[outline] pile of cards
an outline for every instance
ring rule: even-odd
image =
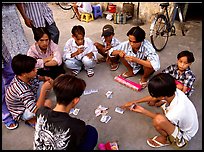
[[[86,90],[82,93],[85,95],[87,95],[98,92],[98,89],[89,89],[91,90]]]
[[[96,118],[97,117],[101,115],[102,115],[102,116],[100,120],[101,122],[106,123],[109,121],[110,121],[111,117],[112,116],[107,115],[108,111],[107,110],[109,109],[103,106],[99,105],[95,111]]]
[[[69,113],[70,114],[72,114],[76,116],[77,114],[78,116],[78,114],[80,110],[81,109],[76,108],[72,108]]]

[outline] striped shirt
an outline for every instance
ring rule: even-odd
[[[109,56],[112,57],[114,57],[110,54],[115,50],[120,50],[124,51],[127,56],[131,56],[135,57],[139,59],[145,60],[149,60],[154,70],[156,71],[160,69],[160,62],[159,57],[152,45],[148,40],[144,40],[141,44],[140,48],[139,49],[136,53],[134,53],[132,48],[129,42],[130,41],[127,41],[120,43],[121,44],[115,47],[110,49],[109,52]],[[128,61],[128,62],[131,66],[133,69],[133,73],[136,74],[142,67],[143,66],[135,62],[132,62]]]
[[[37,60],[36,67],[37,68],[44,68],[44,63],[43,58],[46,58],[52,55],[53,55],[52,61],[53,60],[55,60],[58,64],[59,67],[62,63],[62,56],[61,52],[60,52],[57,44],[56,44],[51,40],[49,45],[48,46],[46,53],[42,53],[38,45],[36,44],[38,43],[34,43],[29,49],[27,53],[27,55],[33,57]]]
[[[29,84],[26,83],[21,80],[16,76],[15,76],[8,87],[6,91],[6,93],[5,98],[8,109],[12,115],[13,119],[17,120],[18,121],[24,112],[25,109],[29,109],[31,113],[32,112],[36,109],[37,91],[39,87],[39,81],[37,78],[37,77],[31,80],[30,80]]]
[[[121,43],[118,39],[117,40],[114,36],[111,41],[111,47],[114,47],[120,44]],[[101,42],[102,41],[104,46],[106,47],[107,45],[105,41],[105,39],[103,35],[101,38]]]
[[[193,93],[194,89],[193,84],[195,80],[195,76],[191,70],[189,66],[180,76],[178,66],[177,64],[172,64],[162,71],[164,73],[168,73],[176,79],[176,80],[180,82],[185,86],[192,89],[189,89],[191,90],[185,92],[185,94],[189,96]]]
[[[54,23],[54,20],[52,10],[48,7],[47,3],[43,2],[25,2],[27,3],[23,3],[24,8],[25,12],[25,13],[29,19],[31,19],[33,23],[34,27],[38,28],[39,27],[44,27],[46,26],[46,22],[45,22],[46,20],[49,25],[50,25]]]

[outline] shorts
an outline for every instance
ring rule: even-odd
[[[30,111],[29,109],[25,109],[25,110],[22,116],[21,117],[22,120],[27,121],[25,120],[29,120],[34,117],[35,117],[35,114],[31,112]]]
[[[168,141],[169,139],[170,143],[174,144],[178,147],[181,148],[187,145],[188,141],[187,140],[183,138],[183,130],[182,132],[178,126],[175,126],[175,128],[174,132],[170,135],[168,137]]]

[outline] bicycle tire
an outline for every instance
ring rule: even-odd
[[[72,7],[72,5],[68,2],[59,2],[58,5],[64,10],[70,10]]]
[[[163,50],[165,47],[168,41],[169,33],[168,26],[169,28],[167,21],[166,16],[162,14],[157,14],[154,19],[150,27],[150,36],[151,42],[155,50],[159,52]]]

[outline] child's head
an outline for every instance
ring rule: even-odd
[[[173,96],[176,90],[176,86],[174,78],[169,74],[167,73],[160,73],[156,75],[151,78],[148,84],[148,88],[149,94],[153,97],[159,98],[160,97],[169,97]]]
[[[81,25],[75,25],[72,29],[71,34],[72,32],[72,37],[74,38],[77,45],[84,45],[85,30]]]
[[[177,55],[177,62],[179,70],[183,71],[189,67],[194,61],[195,60],[194,57],[193,53],[189,51],[186,50],[181,52]]]
[[[138,26],[136,27],[132,27],[127,33],[128,38],[129,36],[129,42],[133,50],[138,50],[140,48],[141,44],[145,38],[145,31],[141,28]]]
[[[81,96],[85,89],[86,85],[85,81],[81,79],[71,75],[65,74],[58,76],[54,81],[53,85],[53,89],[55,93],[57,101],[58,104],[62,104],[62,105],[66,106],[71,103],[73,99],[78,98]]]
[[[41,50],[47,50],[49,43],[51,39],[51,36],[49,32],[46,28],[40,27],[38,28],[33,28],[34,38]]]
[[[114,29],[112,25],[108,24],[107,24],[103,27],[102,31],[102,35],[100,36],[103,36],[105,40],[105,42],[111,42],[113,37],[115,33],[114,34]]]
[[[108,24],[107,24],[103,27],[102,31],[102,35],[100,35],[106,37],[113,36],[114,36],[115,32],[114,34],[114,29],[112,25]]]
[[[19,54],[13,57],[11,65],[14,73],[17,75],[21,75],[25,73],[29,74],[30,73],[32,74],[29,76],[34,77],[37,75],[37,68],[36,70],[35,66],[37,62],[36,59],[30,56],[28,56],[23,54]]]

